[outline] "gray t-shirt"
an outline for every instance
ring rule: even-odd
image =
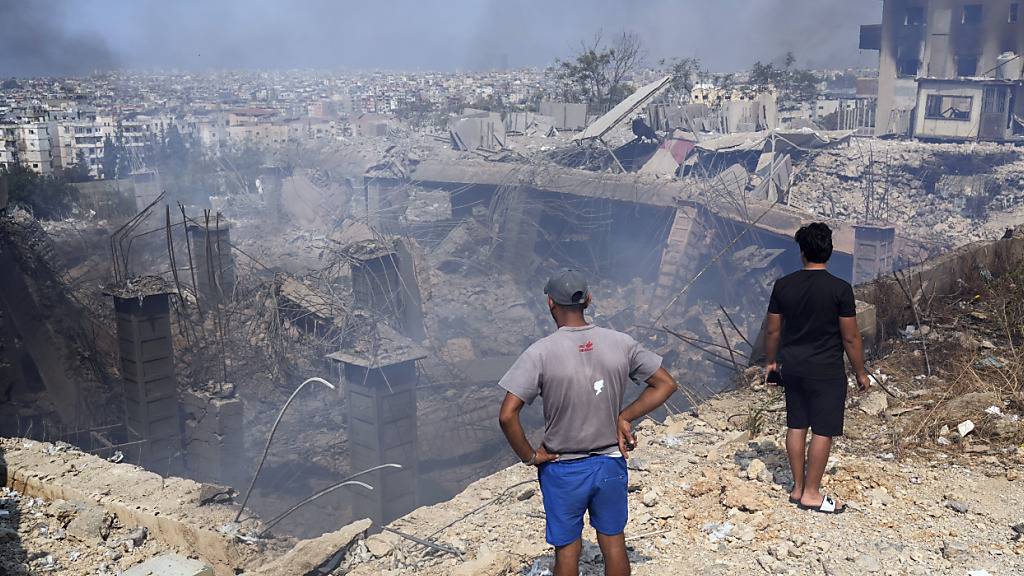
[[[544,445],[547,450],[559,454],[577,454],[602,453],[618,444],[616,421],[621,410],[627,382],[645,382],[661,367],[662,357],[645,349],[629,335],[609,329],[590,325],[576,328],[564,327],[531,345],[516,361],[499,383],[501,387],[529,404],[542,395],[545,421]]]

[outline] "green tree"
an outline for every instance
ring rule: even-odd
[[[166,136],[164,144],[163,159],[170,167],[177,169],[182,169],[188,160],[188,149],[180,132],[176,125],[172,124],[166,132]]]
[[[10,167],[9,171],[0,170],[0,177],[8,187],[9,201],[12,205],[19,205],[29,208],[39,219],[54,219],[66,217],[74,207],[78,199],[78,191],[61,177],[43,176],[17,164]]]
[[[685,58],[674,58],[670,60],[661,60],[660,63],[673,78],[670,90],[676,94],[684,96],[688,98],[693,88],[700,80],[703,74],[700,60],[694,57],[687,57]]]
[[[769,63],[756,62],[750,71],[749,84],[759,91],[765,91],[773,87],[778,91],[780,108],[791,108],[803,103],[813,102],[819,93],[819,86],[820,80],[812,71],[795,68],[796,58],[792,52],[788,52],[781,66]]]
[[[108,135],[104,138],[103,155],[101,162],[102,177],[105,179],[113,179],[117,177],[117,168],[119,160],[119,152],[118,147]]]
[[[572,100],[584,101],[603,109],[615,104],[631,92],[624,82],[639,69],[645,57],[645,51],[639,35],[631,32],[623,32],[609,46],[604,43],[601,33],[598,33],[590,44],[582,43],[580,51],[572,61],[555,60],[555,76],[562,83],[564,95]]]
[[[65,171],[65,179],[69,182],[85,182],[91,180],[90,165],[88,160],[83,150],[78,150],[76,156],[76,162],[70,168]]]

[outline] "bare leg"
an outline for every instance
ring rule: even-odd
[[[787,430],[786,441],[786,448],[793,478],[794,478],[794,486],[790,496],[799,500],[803,496],[805,484],[805,454],[807,449],[806,440],[808,429],[793,429],[791,428]]]
[[[631,569],[626,548],[624,534],[620,534],[613,536],[604,535],[598,532],[597,537],[599,546],[602,552],[605,566],[605,576],[630,576]]]
[[[808,458],[806,475],[801,503],[810,506],[819,506],[824,498],[820,491],[821,482],[828,460],[832,444],[832,438],[813,434],[808,450]],[[837,501],[837,508],[842,505]]]
[[[582,540],[578,538],[575,542],[556,548],[555,559],[554,576],[578,576],[579,572],[579,562],[582,546]]]

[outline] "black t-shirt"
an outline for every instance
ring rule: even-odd
[[[776,281],[770,300],[768,312],[782,315],[782,331],[779,358],[784,373],[807,377],[832,377],[844,375],[843,348],[839,325],[839,317],[856,317],[855,297],[851,285],[823,269],[797,271]]]

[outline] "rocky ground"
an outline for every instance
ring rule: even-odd
[[[789,198],[791,205],[823,217],[847,221],[863,219],[888,221],[894,224],[901,236],[939,246],[954,247],[973,241],[999,237],[1006,227],[1018,224],[1024,202],[1024,156],[1016,147],[991,143],[927,143],[915,141],[892,141],[855,138],[848,146],[824,150],[811,155],[798,167]],[[964,190],[952,187],[949,177],[982,175],[992,184],[989,190]],[[872,216],[865,216],[866,199],[873,194]],[[976,203],[964,201],[971,194],[979,194]]]
[[[0,574],[9,575],[54,573],[59,574],[117,574],[136,564],[158,555],[167,549],[151,538],[144,528],[130,529],[119,525],[116,519],[96,506],[26,497],[3,486],[0,490]]]
[[[782,443],[784,428],[780,391],[758,386],[725,395],[703,405],[697,417],[687,414],[673,415],[662,425],[648,419],[639,425],[639,445],[631,458],[628,539],[635,574],[827,574],[981,574],[1024,574],[1024,482],[1020,481],[1024,449],[1014,445],[1002,448],[971,449],[970,435],[945,445],[936,443],[906,450],[899,459],[891,452],[886,423],[906,415],[929,385],[920,379],[901,383],[889,378],[887,388],[904,391],[906,400],[890,400],[880,389],[865,396],[851,395],[846,436],[839,441],[825,479],[827,490],[850,503],[848,512],[837,517],[801,510],[786,501],[790,477]],[[545,544],[542,501],[533,470],[519,464],[476,482],[452,501],[415,511],[390,527],[454,550],[450,553],[422,546],[391,533],[369,537],[350,556],[351,574],[517,574],[540,576],[553,564],[552,550]],[[603,574],[594,531],[586,528],[583,574]]]

